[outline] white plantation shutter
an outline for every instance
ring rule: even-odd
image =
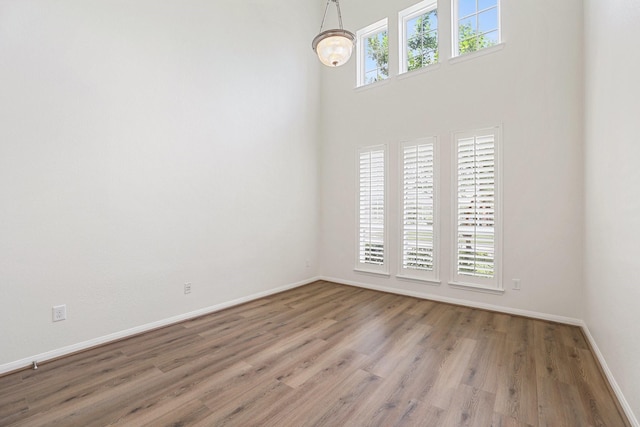
[[[496,128],[488,130],[456,135],[456,230],[455,235],[456,253],[455,274],[456,280],[483,285],[499,286],[497,270],[498,249],[497,244],[498,219],[497,144],[498,134]]]
[[[386,234],[385,226],[385,146],[364,148],[359,151],[359,198],[358,221],[359,225],[357,262],[358,268],[367,270],[382,271],[386,270],[385,249]]]
[[[401,165],[402,183],[402,224],[401,263],[400,274],[415,278],[436,279],[435,250],[436,246],[435,205],[435,175],[434,171],[435,153],[435,138],[427,138],[419,141],[404,143],[402,147]]]

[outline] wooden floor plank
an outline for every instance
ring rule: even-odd
[[[170,411],[159,417],[154,419],[147,423],[137,425],[145,427],[172,426],[186,426],[193,425],[207,418],[212,412],[198,400],[193,400],[177,408]],[[126,426],[131,424],[122,424]]]
[[[471,357],[476,346],[476,341],[465,338],[461,338],[454,346],[445,349],[445,357],[440,365],[437,378],[435,383],[424,398],[424,400],[430,402],[431,405],[442,409],[449,410],[453,397],[461,382]]]
[[[501,368],[501,356],[505,350],[506,342],[506,338],[503,333],[496,332],[490,337],[486,337],[476,340],[476,346],[468,364],[462,379],[462,383],[495,394],[497,391]]]
[[[490,425],[492,418],[495,398],[495,394],[484,391],[464,384],[460,384],[457,389],[452,402],[450,408],[447,412],[447,418],[443,425],[454,426],[484,427]]]
[[[114,422],[114,425],[142,425],[150,423],[154,420],[172,418],[172,414],[177,415],[195,401],[197,410],[202,409],[202,414],[195,418],[199,419],[205,419],[211,412],[200,399],[214,393],[219,384],[223,384],[231,378],[241,376],[250,371],[252,367],[244,362],[239,362],[221,371],[209,373],[198,378],[194,378],[190,384],[182,384],[176,387],[169,386],[163,391],[162,395],[151,399],[150,404],[142,406],[136,406],[136,410],[125,414]],[[178,419],[184,417],[188,414],[178,415]]]
[[[419,425],[419,421],[434,407],[427,403],[420,400],[432,386],[435,382],[442,359],[435,350],[412,345],[411,352],[406,352],[396,363],[396,369],[386,372],[380,387],[369,395],[356,409],[353,419],[362,420],[365,425],[394,425],[401,422],[410,425]],[[422,412],[422,416],[417,414]]]
[[[304,286],[42,364],[37,371],[27,370],[0,377],[0,426],[195,426],[422,426],[483,426],[508,427],[557,426],[631,426],[621,411],[583,335],[576,327],[320,281]]]
[[[533,349],[523,341],[506,340],[504,352],[499,355],[501,366],[496,393],[495,411],[507,418],[511,418],[525,424],[538,425],[538,388],[536,372],[535,353]]]

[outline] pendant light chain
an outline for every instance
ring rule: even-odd
[[[339,0],[327,0],[327,3],[325,9],[324,14],[320,28],[319,33],[321,33],[325,22],[329,6],[331,2],[334,2],[336,5],[339,23],[339,27],[342,31],[343,27],[341,12],[339,4]]]
[[[333,0],[336,4],[338,16],[339,22],[339,26],[342,31],[343,27],[341,12],[339,2],[339,0]]]

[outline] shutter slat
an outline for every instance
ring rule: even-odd
[[[384,150],[379,149],[360,152],[359,165],[359,242],[358,261],[362,264],[383,265],[385,253],[384,248],[384,222],[385,212],[384,199],[385,195],[384,180],[385,175]]]

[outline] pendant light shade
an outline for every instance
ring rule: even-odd
[[[327,4],[320,29],[320,33],[314,39],[312,43],[312,47],[323,64],[327,66],[334,67],[340,66],[347,62],[351,57],[355,41],[355,35],[349,31],[343,29],[340,8],[338,0],[327,0]],[[340,28],[322,31],[330,2],[335,2],[338,14]]]
[[[320,60],[324,65],[336,67],[342,65],[347,62],[350,58],[354,47],[355,35],[349,31],[334,29],[322,32],[314,38],[312,45]]]

